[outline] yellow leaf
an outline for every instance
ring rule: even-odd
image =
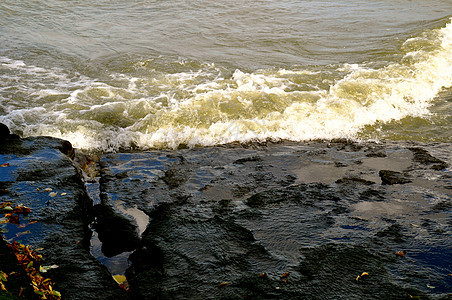
[[[355,280],[358,281],[364,277],[365,276],[369,276],[369,273],[365,272],[361,273],[363,274],[357,276]]]
[[[35,293],[39,295],[44,297],[45,295],[45,293],[39,290],[34,290]],[[43,297],[42,299],[44,299]]]
[[[8,275],[2,271],[0,271],[0,282],[3,281],[7,281],[7,279]]]
[[[54,296],[59,297],[61,297],[61,293],[55,290],[52,291],[52,292]]]
[[[221,283],[217,286],[221,287],[225,286],[229,284],[229,282],[223,282]]]
[[[126,277],[123,275],[114,275],[112,276],[115,281],[119,284],[121,284],[126,281]]]
[[[43,273],[47,272],[48,270],[57,268],[59,267],[58,265],[44,266],[41,265],[40,268],[40,272]]]

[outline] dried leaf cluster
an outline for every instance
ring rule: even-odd
[[[59,267],[55,265],[51,266],[42,266],[40,262],[42,259],[42,255],[38,254],[36,251],[31,249],[29,245],[24,245],[16,241],[9,242],[8,246],[17,259],[18,263],[22,267],[26,274],[30,279],[35,293],[42,299],[48,299],[52,300],[57,299],[61,299],[61,293],[53,289],[53,284],[50,278],[46,278],[41,274],[50,269]],[[22,205],[18,205],[14,209],[11,202],[0,202],[0,209],[4,214],[4,218],[0,220],[1,223],[11,223],[19,226],[20,222],[19,215],[26,215],[30,213],[31,209]],[[0,271],[0,289],[6,291],[7,291],[5,284],[8,278],[8,274]],[[22,290],[20,290],[19,297],[22,292]]]
[[[0,220],[0,223],[9,223],[18,225],[20,224],[20,220],[19,215],[28,215],[31,211],[31,209],[25,206],[21,205],[19,205],[14,208],[12,207],[12,203],[10,202],[1,202],[0,205],[0,210],[2,210],[4,214],[4,219]]]
[[[50,278],[46,278],[42,276],[41,271],[45,271],[56,266],[46,267],[42,267],[40,263],[42,256],[28,246],[19,243],[14,241],[8,245],[16,257],[19,263],[23,268],[30,279],[35,293],[40,296],[41,299],[61,299],[61,293],[53,289],[53,284]]]

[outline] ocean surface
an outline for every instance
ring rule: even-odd
[[[0,121],[22,136],[48,135],[69,140],[76,147],[88,150],[110,152],[132,149],[173,148],[216,145],[235,141],[282,140],[303,141],[313,139],[349,138],[355,140],[411,140],[425,142],[452,142],[452,0],[364,0],[330,1],[310,0],[210,1],[125,1],[1,0],[0,5]]]

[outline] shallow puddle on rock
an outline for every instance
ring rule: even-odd
[[[129,266],[129,262],[128,258],[132,252],[124,252],[120,254],[113,257],[105,257],[101,250],[102,243],[99,239],[97,234],[94,230],[91,240],[90,252],[97,260],[107,267],[107,268],[112,275],[117,275],[115,274],[124,275],[126,270]]]
[[[339,179],[343,178],[346,174],[348,169],[346,168],[339,168],[334,165],[310,164],[308,166],[292,170],[297,178],[296,183],[311,183],[318,182],[328,184],[332,183]]]
[[[362,201],[351,206],[356,216],[357,214],[360,218],[369,219],[378,219],[384,216],[396,216],[410,213],[414,211],[414,210],[409,204],[401,202],[397,202],[393,201],[389,202],[380,201],[382,202],[370,201]]]
[[[138,232],[140,236],[145,230],[149,222],[149,216],[135,206],[136,207],[124,207],[124,202],[118,199],[115,203],[115,207],[122,213],[127,215],[131,217],[135,220],[137,226]]]
[[[412,161],[412,154],[408,150],[404,149],[403,150],[393,151],[387,153],[387,157],[374,157],[363,159],[362,167],[379,170],[388,170],[400,172],[406,169],[411,165]]]

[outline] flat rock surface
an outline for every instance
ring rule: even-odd
[[[43,266],[57,265],[46,273],[66,299],[377,299],[450,299],[452,291],[452,197],[451,144],[356,143],[340,140],[329,142],[252,144],[178,150],[107,154],[96,161],[77,153],[66,141],[44,137],[21,139],[6,132],[6,142],[0,143],[0,201],[30,207],[31,213],[19,216],[19,224],[1,222],[0,228],[5,237],[31,246],[43,255]],[[0,239],[0,270],[13,274],[6,286],[16,295],[26,279],[6,252],[6,242]],[[114,282],[111,275],[126,273],[130,289],[127,293]],[[28,297],[32,291],[26,288],[22,294]]]
[[[141,238],[136,249],[131,251],[127,274],[133,298],[140,299],[361,299],[408,299],[412,297],[449,299],[452,292],[452,205],[451,199],[452,179],[451,164],[452,144],[359,144],[342,141],[299,144],[291,143],[219,147],[166,151],[109,154],[102,157],[99,186],[103,205],[109,205],[135,225],[137,233]],[[395,255],[404,249],[405,256]]]

